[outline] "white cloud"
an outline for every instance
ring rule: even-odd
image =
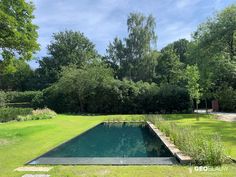
[[[157,21],[158,47],[159,49],[171,42],[180,38],[185,38],[190,39],[191,32],[195,30],[198,24],[202,22],[208,15],[213,13],[216,9],[221,9],[235,0],[230,0],[226,3],[222,0],[155,0],[96,0],[33,0],[36,6],[35,17],[36,15],[35,23],[40,27],[39,32],[39,41],[42,51],[37,55],[41,56],[46,54],[46,46],[50,42],[52,33],[67,29],[78,30],[84,33],[91,40],[95,43],[99,52],[103,54],[110,40],[111,42],[115,36],[120,36],[122,39],[127,33],[126,20],[127,16],[130,12],[137,11],[147,14],[153,14]]]

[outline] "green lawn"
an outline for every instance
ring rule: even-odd
[[[217,133],[220,135],[222,140],[225,147],[226,153],[235,159],[236,159],[236,122],[228,122],[222,121],[215,119],[213,115],[200,115],[199,120],[196,119],[196,115],[187,114],[183,115],[182,114],[176,115],[177,114],[173,115],[164,115],[163,117],[171,121],[173,121],[179,124],[184,125],[189,125],[196,128],[207,135]]]
[[[0,124],[0,176],[7,177],[21,176],[27,173],[16,172],[12,171],[16,168],[20,166],[59,144],[88,129],[108,118],[135,118],[139,116],[80,116],[59,115],[55,119],[21,122],[12,122]],[[151,176],[149,177],[158,176],[235,176],[236,166],[235,164],[224,165],[224,171],[206,172],[200,172],[194,171],[191,173],[191,167],[187,166],[57,166],[48,173],[54,176],[60,177],[67,176],[123,176],[121,177],[130,176]],[[227,123],[212,119],[206,116],[201,116],[199,121],[196,121],[192,115],[168,115],[180,124],[190,124],[199,127],[203,132],[210,133],[216,132],[220,133],[225,144],[228,149],[231,149],[231,154],[236,155],[236,145],[235,134],[236,127],[235,123]]]

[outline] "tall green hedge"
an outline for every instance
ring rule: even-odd
[[[91,94],[84,95],[85,99],[84,108],[84,112],[89,113],[105,113],[109,114],[114,113],[122,114],[131,113],[184,113],[189,112],[191,108],[190,99],[186,89],[173,85],[166,85],[159,87],[155,84],[151,84],[142,82],[135,83],[131,81],[122,81],[114,80],[110,82],[105,84],[100,84],[95,87],[89,93]],[[43,94],[39,95],[34,99],[33,104],[37,107],[48,107],[58,112],[63,113],[67,112],[72,113],[80,113],[80,104],[78,95],[74,89],[68,88],[67,90],[61,89],[56,85],[53,85],[43,91]]]
[[[231,112],[235,112],[236,110],[236,89],[231,88],[233,87],[227,86],[225,86],[219,90],[216,94],[216,98],[219,100],[220,110],[221,111]]]
[[[0,108],[3,107],[5,107],[6,103],[6,93],[2,91],[0,91]]]
[[[31,114],[32,114],[33,109],[29,108],[12,108],[6,107],[8,108],[0,108],[0,122],[6,122],[14,120],[17,120],[18,116],[25,116]]]
[[[11,92],[6,92],[6,97],[8,102],[11,103],[18,103],[31,102],[36,95],[40,93],[40,91],[29,91],[21,92],[13,91],[9,91]]]

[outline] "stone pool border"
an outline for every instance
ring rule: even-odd
[[[156,127],[154,124],[149,121],[146,121],[150,129],[154,130],[153,131],[161,140],[170,151],[172,154],[174,156],[179,160],[180,164],[187,165],[187,164],[191,164],[192,160],[192,158],[190,156],[186,155],[182,152],[172,143],[168,137],[163,134],[165,133],[163,133],[157,128]]]

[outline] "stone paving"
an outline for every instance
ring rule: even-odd
[[[46,174],[26,174],[21,177],[50,177],[50,175]]]
[[[209,112],[207,113],[211,114],[216,115],[216,117],[217,119],[229,122],[236,122],[236,113],[232,113],[218,112],[212,112],[212,110],[208,110]],[[202,109],[200,110],[196,110],[193,112],[201,114],[206,114],[206,110],[202,110]]]
[[[53,167],[44,167],[30,166],[25,166],[23,167],[19,167],[14,170],[17,171],[23,171],[38,172],[46,172],[50,171]]]

